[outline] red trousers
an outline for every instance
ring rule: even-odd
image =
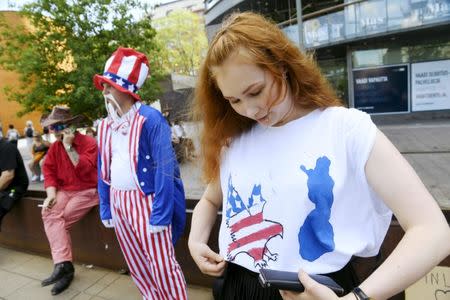
[[[56,264],[65,261],[72,261],[72,257],[71,240],[69,230],[73,224],[79,220],[90,211],[91,208],[97,205],[99,201],[97,191],[95,188],[79,191],[69,191],[59,190],[56,194],[56,202],[52,208],[43,210],[42,213],[42,217],[46,234],[50,245],[53,262]]]

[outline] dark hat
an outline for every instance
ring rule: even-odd
[[[45,127],[55,124],[70,124],[82,122],[81,121],[85,118],[81,115],[73,116],[70,112],[70,108],[62,106],[54,106],[51,113],[45,118],[41,118],[41,124],[44,128]]]

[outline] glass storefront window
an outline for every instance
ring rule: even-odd
[[[450,41],[431,41],[425,44],[416,45],[409,47],[409,53],[411,63],[417,62],[434,60],[449,59],[450,57]]]
[[[344,29],[345,27],[345,22],[344,11],[340,11],[340,12],[333,13],[329,15],[329,37],[330,41],[334,41],[343,40],[345,37]]]
[[[347,6],[343,10],[308,20],[304,24],[304,29],[305,43],[307,47],[315,47],[328,44],[327,43],[359,37],[365,37],[369,35],[391,31],[423,26],[428,24],[445,22],[450,20],[450,0],[369,0]],[[345,0],[346,3],[351,0]]]
[[[367,50],[357,50],[352,53],[352,65],[354,69],[361,68],[373,67],[387,65],[393,65],[403,63],[407,63],[409,60],[409,54],[408,47],[394,47]]]
[[[344,104],[348,106],[348,90],[347,73],[346,62],[345,58],[334,59],[324,60],[318,61],[319,66],[323,75],[327,78],[331,85],[334,89],[337,95],[344,103]]]
[[[410,0],[389,0],[387,6],[388,4],[388,28],[393,30],[408,27],[414,22],[413,19]]]
[[[359,35],[382,32],[386,31],[387,26],[386,5],[385,0],[373,0],[360,3],[357,6],[356,12],[357,24],[357,32]]]
[[[314,46],[329,43],[328,20],[328,16],[326,15],[321,17],[310,20],[304,22],[304,30],[305,44],[308,46]]]
[[[388,27],[392,30],[413,27],[429,23],[438,22],[450,18],[450,0],[435,0],[431,1],[427,0],[388,0]]]
[[[345,19],[345,34],[347,38],[348,38],[352,37],[356,35],[356,12],[355,5],[350,5],[346,7],[345,7],[344,11]]]
[[[383,57],[384,55],[387,51],[387,49],[374,49],[372,50],[366,50],[356,51],[352,53],[352,64],[353,68],[361,68],[377,66],[383,65]]]
[[[282,30],[288,38],[292,41],[297,45],[299,45],[299,36],[298,25],[296,24],[295,24],[282,28]]]

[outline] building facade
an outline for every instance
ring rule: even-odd
[[[234,11],[254,10],[272,18],[294,42],[306,51],[313,52],[323,73],[334,87],[338,94],[349,107],[355,107],[372,114],[419,114],[426,112],[450,114],[450,0],[357,0],[333,1],[289,0],[285,1],[269,0],[265,1],[247,0],[236,1],[216,0],[206,0],[205,5],[205,21],[208,35],[210,39],[219,27],[223,17]],[[298,2],[302,9],[302,20],[298,23],[295,16]]]
[[[202,16],[205,8],[203,0],[175,0],[171,1],[167,1],[153,6],[151,10],[152,19],[155,20],[166,17],[171,12],[178,9],[185,9],[195,13]]]
[[[23,135],[23,131],[27,120],[31,120],[35,129],[41,131],[42,129],[39,122],[41,116],[41,112],[32,112],[20,117],[16,114],[23,109],[19,103],[10,101],[5,91],[5,88],[13,88],[18,86],[20,76],[18,73],[0,68],[0,123],[2,127],[3,134],[4,136],[10,123]],[[9,24],[16,25],[24,25],[24,19],[20,16],[18,12],[12,11],[0,11],[0,17]]]

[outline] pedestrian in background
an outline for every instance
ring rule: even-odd
[[[56,295],[68,288],[74,276],[74,272],[71,242],[69,231],[72,225],[77,222],[91,210],[94,206],[98,205],[97,182],[97,145],[95,139],[79,133],[73,126],[82,120],[82,116],[72,116],[68,107],[55,106],[49,116],[42,120],[42,126],[47,127],[61,138],[52,144],[46,156],[43,167],[43,172],[45,177],[44,184],[47,195],[42,207],[42,217],[46,234],[50,245],[54,268],[52,274],[41,282],[42,286],[54,284],[51,290],[51,295]]]
[[[184,161],[185,155],[184,157],[183,140],[182,133],[179,126],[174,122],[170,124],[171,132],[171,138],[172,146],[175,152],[175,156],[179,164],[182,164]]]
[[[24,136],[26,140],[27,146],[30,150],[31,149],[33,142],[33,138],[35,131],[33,124],[31,120],[27,120],[26,123],[26,125],[24,129]]]
[[[7,141],[13,144],[17,147],[18,141],[20,137],[20,136],[19,132],[15,129],[13,124],[9,124],[8,128],[10,128],[7,130],[6,137]]]
[[[34,132],[33,143],[31,149],[32,158],[28,165],[32,175],[31,181],[34,182],[39,181],[43,181],[44,175],[43,177],[41,166],[42,166],[42,162],[49,148],[49,144],[43,141],[41,136],[38,132]]]
[[[86,130],[86,135],[90,136],[91,137],[96,138],[96,134],[95,130],[91,127],[87,127]]]
[[[118,48],[107,61],[103,75],[95,75],[94,82],[97,89],[102,90],[108,115],[98,126],[99,160],[99,180],[100,212],[102,221],[106,227],[114,227],[120,245],[135,283],[145,299],[187,299],[185,278],[175,257],[174,245],[183,232],[185,224],[185,197],[179,169],[171,144],[171,134],[169,126],[160,112],[151,107],[141,103],[140,97],[136,92],[143,84],[148,75],[149,67],[147,57],[142,53],[130,48]]]
[[[357,110],[344,108],[313,60],[301,52],[275,24],[256,14],[247,12],[230,16],[223,24],[212,41],[200,71],[196,89],[196,112],[203,125],[201,140],[204,162],[203,173],[209,184],[193,212],[189,246],[192,257],[202,272],[214,276],[224,275],[223,285],[214,291],[224,299],[339,299],[333,291],[310,278],[307,274],[327,274],[345,289],[346,295],[340,299],[386,299],[400,292],[422,277],[450,253],[450,229],[439,207],[409,164],[385,136],[378,130],[368,114]],[[352,256],[376,256],[391,222],[392,211],[406,233],[399,244],[381,265],[363,282],[358,282],[350,263]],[[296,272],[305,289],[302,294],[261,287],[258,282],[258,272],[262,268]],[[219,238],[220,253],[212,252],[207,243],[220,206],[223,212]]]

